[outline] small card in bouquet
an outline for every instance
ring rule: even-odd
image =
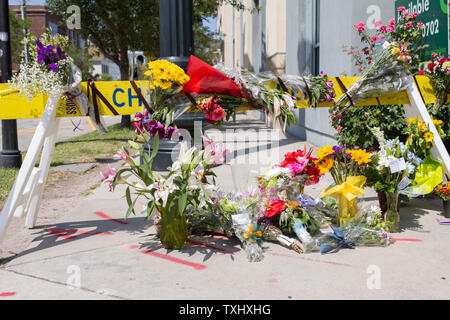
[[[244,214],[240,214],[236,215],[232,215],[232,220],[233,226],[243,225],[247,225],[251,223],[248,217],[248,215]]]
[[[412,181],[407,177],[404,177],[400,182],[398,185],[398,190],[402,190],[406,188],[407,186],[411,184]]]
[[[392,174],[406,170],[406,163],[403,157],[398,159],[394,160],[389,163],[390,169]]]

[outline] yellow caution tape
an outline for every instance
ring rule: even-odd
[[[40,118],[44,110],[48,97],[47,95],[37,96],[29,102],[25,96],[18,95],[18,91],[10,88],[8,84],[0,84],[0,119],[15,119]],[[133,115],[138,112],[142,112],[144,107],[129,81],[99,81],[94,84],[102,94],[117,111],[121,115]],[[381,96],[376,99],[369,99],[356,104],[356,106],[369,106],[403,104],[409,104],[410,102],[406,91],[403,91]],[[428,77],[424,76],[417,76],[416,78],[420,92],[426,104],[435,102],[436,98]],[[82,116],[75,105],[66,99],[61,99],[58,104],[57,117],[77,117]],[[309,105],[303,94],[292,92],[298,99],[297,104],[297,108],[309,108]],[[346,88],[350,88],[358,79],[357,77],[339,77]],[[102,115],[113,115],[112,113],[102,101],[98,98],[99,113]],[[337,98],[344,93],[340,87],[336,79],[332,77],[328,79],[335,84],[334,88]],[[149,85],[148,81],[135,81],[139,88],[144,88]],[[333,104],[329,102],[319,103],[319,107],[331,107]],[[83,81],[82,85],[84,94],[87,94],[87,83]],[[238,110],[252,110],[247,106],[241,106]]]

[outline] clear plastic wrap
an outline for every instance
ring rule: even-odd
[[[342,248],[352,248],[356,246],[390,246],[391,240],[384,228],[384,227],[381,217],[381,209],[375,206],[362,209],[357,215],[341,227],[343,228],[332,227],[334,233],[327,233],[316,238],[317,249],[322,253],[334,252]]]
[[[380,96],[389,93],[401,91],[406,89],[408,85],[406,78],[410,74],[408,68],[408,63],[400,61],[398,56],[392,52],[399,45],[386,43],[385,46],[381,48],[374,61],[364,72],[355,84],[348,88],[347,92],[341,95],[335,102],[336,106],[348,107],[361,101]]]

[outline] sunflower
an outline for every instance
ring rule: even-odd
[[[325,158],[334,153],[333,147],[329,145],[326,145],[326,146],[318,150],[317,155],[319,159],[320,160]]]
[[[371,158],[371,154],[366,152],[366,150],[362,150],[358,149],[359,150],[351,150],[350,152],[353,160],[357,162],[360,166],[368,163],[372,161]]]
[[[320,175],[322,175],[330,171],[334,164],[334,160],[330,158],[322,158],[324,159],[320,159],[315,162],[318,167],[320,171]]]
[[[427,132],[426,134],[425,132],[424,139],[427,143],[432,143],[434,138],[434,137],[433,133],[429,132]]]

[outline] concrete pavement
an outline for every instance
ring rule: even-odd
[[[192,236],[189,243],[182,251],[166,251],[154,236],[156,231],[152,223],[145,221],[143,214],[124,219],[127,206],[122,185],[112,194],[104,183],[88,196],[74,195],[71,204],[58,209],[55,220],[50,224],[41,224],[29,231],[33,239],[25,249],[0,268],[0,300],[15,299],[156,299],[231,300],[266,299],[270,300],[337,299],[450,299],[450,226],[439,225],[436,220],[440,215],[442,203],[437,200],[413,200],[401,207],[401,231],[391,236],[400,240],[389,247],[359,247],[353,250],[343,249],[336,253],[325,255],[318,253],[300,255],[275,243],[264,243],[264,261],[249,264],[238,240],[210,236],[206,237]],[[219,131],[209,128],[210,135],[221,135],[230,150],[246,150],[235,156],[231,165],[215,168],[219,184],[223,190],[245,189],[254,183],[252,176],[268,164],[239,164],[239,159],[256,155],[260,162],[266,157],[276,164],[274,153],[269,157],[263,147],[271,144],[260,136],[273,132],[255,120],[227,126]],[[312,145],[295,139],[281,137],[277,153],[280,158],[284,153]],[[233,130],[253,128],[259,135],[259,140],[250,145],[235,143],[243,139],[242,131]],[[305,192],[315,197],[332,182],[328,174],[318,185],[306,187]],[[377,203],[374,190],[368,190],[360,204]],[[40,215],[48,215],[47,211],[41,210]],[[52,198],[47,201],[66,201]],[[122,164],[118,162],[112,165],[118,167]],[[93,186],[99,179],[92,179]]]

